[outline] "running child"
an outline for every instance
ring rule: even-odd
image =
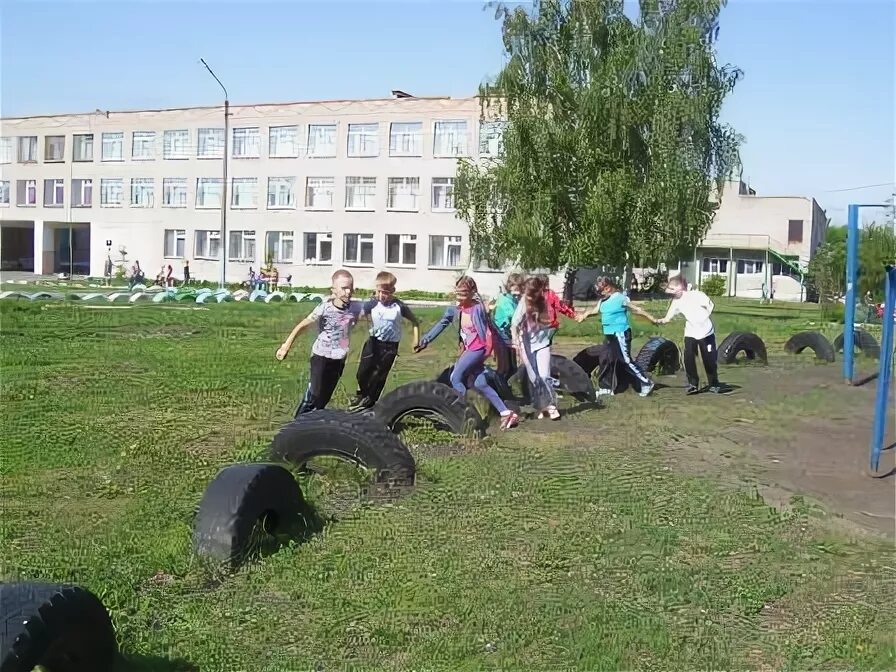
[[[348,354],[351,329],[365,313],[361,301],[351,301],[354,289],[353,277],[349,271],[340,269],[333,274],[331,280],[331,298],[317,305],[312,312],[295,326],[290,334],[276,352],[276,358],[282,361],[288,354],[296,337],[305,329],[316,323],[318,327],[318,335],[313,344],[310,362],[310,383],[295,413],[295,417],[312,410],[325,408],[329,402],[343,372]]]
[[[490,323],[485,307],[479,299],[475,281],[468,276],[462,276],[455,285],[456,305],[448,308],[439,321],[428,333],[424,335],[415,348],[415,352],[421,352],[451,324],[458,318],[462,353],[455,364],[450,378],[451,386],[459,394],[464,396],[468,387],[473,387],[484,395],[501,416],[501,429],[509,429],[518,425],[519,421],[518,415],[509,409],[493,388],[488,384],[485,374],[485,362],[494,347],[504,349],[500,336],[492,338],[494,328]]]
[[[556,396],[551,375],[550,347],[556,327],[552,326],[557,322],[556,313],[546,298],[546,282],[542,276],[536,276],[528,279],[525,283],[523,295],[512,319],[513,343],[520,353],[526,368],[532,391],[532,403],[539,413],[538,418],[550,417],[551,420],[559,420],[560,414],[556,405]]]
[[[577,320],[578,316],[574,308],[562,301],[559,296],[549,286],[549,276],[542,274],[538,276],[543,282],[545,289],[544,294],[548,304],[557,315],[563,315],[570,319]],[[559,329],[559,320],[556,320],[556,325]]]
[[[666,315],[662,318],[655,320],[655,324],[668,324],[676,315],[681,315],[685,318],[684,341],[684,366],[688,381],[687,394],[699,393],[699,375],[696,362],[696,355],[698,348],[709,383],[708,391],[719,394],[732,391],[729,387],[719,383],[717,372],[717,353],[714,326],[711,317],[714,305],[710,297],[701,291],[688,288],[686,280],[679,275],[669,279],[666,285],[665,292],[673,297]]]
[[[522,294],[524,281],[523,275],[519,273],[510,273],[503,287],[503,291],[496,300],[494,310],[494,322],[499,334],[507,347],[508,353],[507,371],[501,372],[510,377],[517,369],[515,351],[511,348],[512,342],[512,321]]]
[[[349,410],[359,411],[373,406],[379,399],[398,353],[398,348],[402,335],[402,318],[406,319],[413,325],[414,343],[419,342],[419,321],[407,305],[394,296],[397,279],[392,273],[384,271],[376,275],[375,284],[376,289],[375,296],[364,304],[364,313],[368,315],[371,323],[370,335],[363,348],[357,373],[358,390]]]
[[[599,299],[594,308],[577,316],[579,322],[599,313],[601,317],[602,327],[606,342],[611,346],[615,361],[610,365],[614,366],[617,361],[622,362],[625,368],[640,384],[640,396],[647,397],[654,388],[654,384],[641,369],[631,356],[631,344],[632,336],[628,313],[632,312],[653,322],[655,318],[633,303],[621,290],[616,281],[606,275],[598,278],[595,284]]]

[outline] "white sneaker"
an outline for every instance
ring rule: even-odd
[[[641,392],[640,390],[639,396],[643,397],[647,397],[653,390],[655,385],[652,381],[647,385],[642,387]]]
[[[552,421],[559,420],[561,416],[559,410],[554,406],[552,406],[547,409],[548,416]]]
[[[600,397],[601,396],[614,396],[614,391],[609,389],[599,388],[596,391],[596,396]]]

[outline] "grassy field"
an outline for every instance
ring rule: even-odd
[[[453,453],[436,447],[417,447],[418,485],[413,492],[389,504],[361,501],[332,515],[322,533],[226,576],[212,575],[191,555],[191,517],[207,483],[226,463],[262,459],[273,433],[290,416],[306,378],[309,338],[280,364],[273,352],[306,307],[293,305],[139,306],[103,309],[60,304],[2,303],[2,437],[0,457],[0,579],[72,581],[94,590],[110,608],[130,670],[384,670],[837,669],[894,669],[896,656],[890,631],[896,615],[891,584],[892,545],[872,537],[846,535],[830,527],[801,499],[782,509],[772,508],[754,493],[665,467],[662,454],[671,442],[710,440],[718,422],[729,422],[724,399],[703,395],[683,409],[680,389],[664,389],[645,401],[631,394],[549,426],[534,422]],[[716,311],[718,332],[755,330],[776,354],[790,333],[820,327],[817,309],[721,302]],[[405,343],[389,386],[435,374],[450,361],[455,346],[449,334],[419,356]],[[596,340],[597,323],[563,324],[560,346],[568,351]],[[344,407],[355,383],[351,365],[332,405]],[[801,413],[814,413],[826,400],[811,393],[797,401]],[[752,423],[770,419],[775,403],[752,410]],[[743,385],[750,371],[732,368],[725,379]],[[639,323],[636,346],[654,329]],[[681,323],[660,332],[680,340]],[[425,324],[433,323],[440,311],[422,310]],[[358,329],[355,353],[365,336]]]

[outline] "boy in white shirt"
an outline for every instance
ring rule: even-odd
[[[696,353],[699,349],[709,382],[708,391],[719,394],[730,392],[731,388],[719,382],[717,374],[717,353],[714,327],[711,317],[714,305],[711,299],[704,293],[698,290],[688,289],[686,280],[680,276],[675,276],[668,281],[665,290],[673,299],[665,316],[655,321],[656,324],[666,324],[679,314],[685,318],[684,347],[684,366],[689,384],[686,393],[690,395],[699,392],[699,375],[696,363]]]

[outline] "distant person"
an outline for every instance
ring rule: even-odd
[[[183,264],[183,285],[188,285],[191,281],[189,263],[188,259],[184,259]]]
[[[173,269],[172,265],[168,264],[166,269],[165,282],[165,287],[174,287]]]
[[[107,254],[107,258],[104,264],[104,271],[105,285],[110,287],[113,273],[113,263],[110,255]]]
[[[145,280],[145,274],[141,268],[138,260],[135,260],[131,270],[131,276],[129,280],[129,288],[133,288],[136,284],[144,284]]]

